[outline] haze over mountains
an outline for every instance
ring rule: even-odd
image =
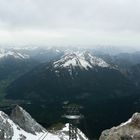
[[[140,52],[128,53],[129,52],[117,53],[112,54],[95,49],[69,48],[42,48],[38,48],[17,48],[1,49],[0,54],[0,75],[1,73],[0,82],[1,83],[0,90],[2,103],[1,104],[2,109],[7,111],[6,107],[11,106],[11,101],[15,104],[17,102],[27,109],[32,116],[46,128],[54,123],[59,122],[62,114],[63,114],[62,107],[64,102],[75,102],[85,107],[84,108],[82,113],[86,115],[87,126],[88,131],[87,133],[83,123],[79,126],[86,134],[90,138],[98,138],[102,130],[126,120],[134,112],[139,110],[138,106],[140,97],[139,93],[140,87],[139,72],[140,74]],[[122,116],[116,118],[119,114],[121,111]],[[10,102],[10,105],[7,105],[7,98]],[[110,121],[110,116],[112,113],[112,118]]]
[[[91,140],[122,140],[140,140],[140,134],[139,129],[140,123],[140,114],[137,113],[127,122],[122,125],[118,125],[127,120],[136,112],[140,112],[140,20],[140,0],[134,0],[58,0],[0,0],[0,139],[8,140],[15,139],[25,140],[32,139],[39,139],[39,135],[38,131],[34,131],[34,123],[41,128],[42,132],[47,130],[53,126],[61,127],[57,124],[67,124],[68,120],[64,119],[64,106],[71,104],[82,106],[80,112],[84,116],[76,126]],[[55,131],[56,134],[48,133],[52,139],[68,139],[68,132],[64,133],[62,127],[59,131]],[[18,105],[15,112],[9,117],[15,105]],[[83,135],[79,135],[80,140],[87,139]],[[31,116],[25,111],[26,109],[31,115]],[[64,129],[68,129],[68,124]],[[30,134],[28,136],[28,129]],[[35,118],[34,122],[32,117]],[[119,126],[114,128],[113,126]]]

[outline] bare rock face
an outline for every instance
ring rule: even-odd
[[[0,111],[0,140],[11,140],[11,138],[13,135],[13,130],[12,126],[11,126],[9,121],[10,119],[4,112]]]
[[[11,119],[12,119],[14,123],[18,124],[20,127],[21,128],[26,131],[30,133],[35,134],[36,132],[39,133],[47,130],[45,130],[45,129],[32,118],[29,113],[27,113],[24,109],[17,105],[12,111],[11,115]]]
[[[132,117],[132,118],[127,121],[128,122],[123,123],[120,125],[116,127],[114,127],[110,129],[103,131],[101,135],[99,140],[140,140],[140,113],[135,113]]]

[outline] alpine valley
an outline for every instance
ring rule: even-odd
[[[98,139],[102,131],[115,125],[117,125],[131,117],[133,113],[140,110],[139,106],[140,104],[140,96],[139,92],[140,88],[140,52],[130,53],[119,53],[113,54],[103,53],[102,51],[93,49],[74,49],[57,48],[53,47],[54,48],[28,48],[0,49],[0,80],[1,108],[4,111],[9,114],[9,110],[11,109],[13,104],[19,104],[27,110],[43,127],[48,128],[53,124],[61,122],[66,123],[66,120],[62,119],[61,117],[64,113],[62,108],[65,103],[75,103],[83,106],[82,114],[86,117],[83,119],[78,127],[91,139],[95,138]]]

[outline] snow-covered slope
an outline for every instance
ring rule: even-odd
[[[69,52],[62,56],[61,59],[53,63],[54,67],[57,68],[71,68],[80,67],[78,68],[87,70],[91,68],[94,68],[95,66],[102,67],[107,67],[111,66],[102,59],[95,56],[93,56],[88,52],[81,52],[77,51],[79,52]]]
[[[70,125],[66,124],[61,130],[53,131],[55,130],[49,131],[48,131],[39,124],[32,118],[31,117],[25,110],[18,106],[17,106],[12,113],[12,117],[11,118],[7,115],[4,112],[0,111],[0,140],[67,140],[68,138],[68,126]],[[84,134],[78,129],[78,140],[88,140]]]
[[[18,139],[26,138],[28,140],[37,140],[37,138],[39,138],[45,131],[44,132],[36,133],[35,134],[29,133],[25,131],[22,129],[9,118],[9,116],[7,116],[4,112],[0,111],[0,140],[20,140]]]
[[[56,135],[56,139],[53,140],[68,140],[69,138],[68,134],[69,132],[69,124],[68,123],[66,124],[65,125],[62,129],[63,130],[52,131],[52,133],[55,137]],[[88,140],[88,139],[78,128],[77,135],[77,140]]]
[[[30,57],[28,55],[24,54],[22,54],[16,51],[12,51],[3,49],[0,49],[0,59],[3,58],[11,57],[17,59],[27,59]]]

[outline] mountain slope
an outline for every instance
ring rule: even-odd
[[[5,88],[13,81],[17,78],[19,77],[30,70],[34,67],[39,64],[39,63],[34,60],[30,59],[31,58],[27,55],[23,53],[23,54],[20,53],[16,51],[8,50],[4,49],[0,49],[0,100],[3,99],[3,95],[5,94]]]
[[[12,78],[18,75],[19,73],[22,74],[26,72],[32,68],[39,63],[37,63],[37,62],[31,59],[30,58],[28,55],[19,53],[20,52],[10,50],[2,49],[0,49],[0,80],[4,80],[8,78]]]
[[[134,65],[129,69],[128,74],[130,75],[128,75],[130,79],[134,82],[137,87],[140,87],[140,64],[135,64],[137,65]]]
[[[108,64],[101,59],[97,58],[95,59],[90,54],[84,55],[70,54],[63,57],[59,60],[55,62],[52,62],[48,64],[43,64],[30,72],[24,75],[17,80],[11,84],[7,90],[7,97],[15,99],[27,99],[32,100],[37,99],[43,99],[52,98],[55,100],[58,96],[60,100],[67,100],[72,98],[75,99],[81,99],[92,96],[96,99],[107,98],[112,98],[121,96],[125,96],[129,95],[132,91],[135,92],[133,84],[127,79],[117,70],[113,68]],[[82,63],[81,61],[82,58]]]

